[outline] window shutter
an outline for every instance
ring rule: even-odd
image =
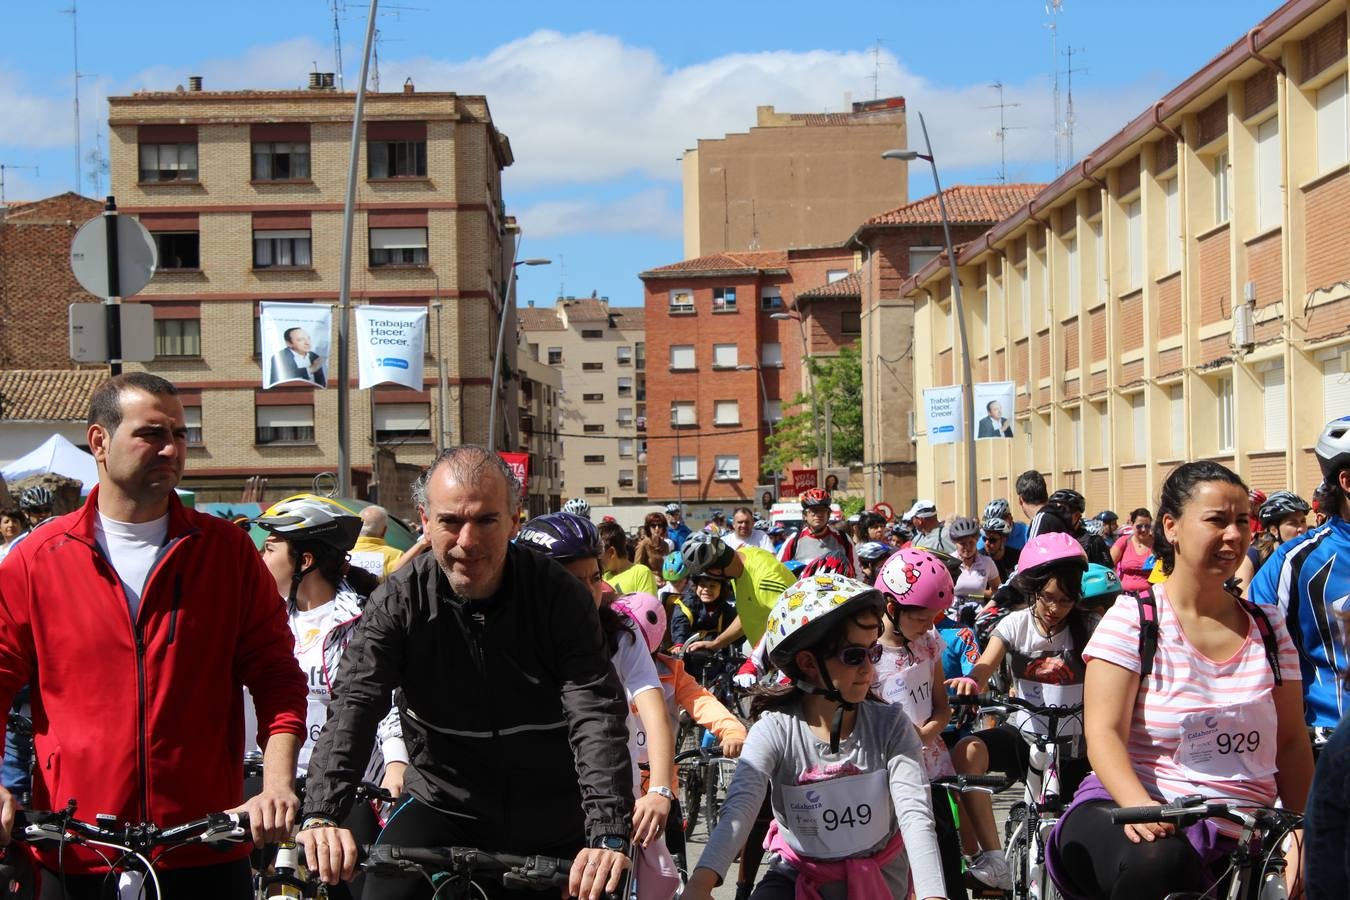
[[[1265,371],[1262,376],[1263,390],[1263,416],[1265,435],[1265,448],[1275,450],[1286,450],[1287,409],[1284,370],[1282,363]]]
[[[1344,364],[1344,355],[1339,355],[1323,363],[1323,398],[1324,406],[1323,421],[1326,422],[1350,413],[1350,373],[1347,373]]]

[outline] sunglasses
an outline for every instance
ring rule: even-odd
[[[834,658],[843,665],[852,668],[860,666],[866,661],[874,665],[879,662],[883,654],[883,647],[879,641],[868,647],[854,645],[845,648],[837,654]]]

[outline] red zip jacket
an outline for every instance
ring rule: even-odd
[[[293,640],[276,586],[249,537],[234,524],[183,507],[176,497],[171,498],[166,540],[148,576],[134,623],[121,583],[95,539],[98,488],[81,509],[43,524],[10,553],[0,568],[0,705],[7,706],[21,685],[31,684],[35,753],[33,808],[58,810],[74,798],[79,819],[92,822],[98,814],[112,814],[118,821],[173,826],[241,804],[244,750],[242,686],[248,686],[258,708],[260,740],[277,733],[304,734],[307,684],[292,652]],[[165,868],[218,864],[247,856],[247,844],[224,851],[194,847],[172,851],[160,863]],[[67,845],[63,863],[68,874],[103,873],[107,869],[93,853]],[[55,848],[39,847],[44,866],[56,868]]]

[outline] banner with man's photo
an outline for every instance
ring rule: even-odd
[[[327,387],[327,364],[331,346],[332,312],[330,305],[320,304],[261,302],[260,307],[260,352],[263,388],[267,389],[286,383],[304,383],[320,388]]]
[[[973,392],[976,422],[976,440],[1013,437],[1013,423],[1011,418],[1014,408],[1015,383],[1011,381],[975,383]]]
[[[423,368],[427,311],[425,307],[363,305],[355,307],[355,316],[360,390],[384,383],[394,383],[419,391],[423,389]]]

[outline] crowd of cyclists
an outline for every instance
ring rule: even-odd
[[[561,859],[565,896],[707,899],[733,870],[738,898],[1029,896],[988,791],[934,788],[997,773],[1027,785],[1050,837],[1037,852],[1052,881],[1034,895],[1142,900],[1184,891],[1222,897],[1254,835],[1218,815],[1168,818],[1174,805],[1210,801],[1304,817],[1279,846],[1256,845],[1282,892],[1249,896],[1349,897],[1350,725],[1343,725],[1350,570],[1350,417],[1328,423],[1315,442],[1323,483],[1309,503],[1286,489],[1264,495],[1215,461],[1185,462],[1168,475],[1155,502],[1120,517],[1030,470],[1016,479],[1014,499],[989,498],[978,521],[919,500],[895,520],[871,511],[841,522],[829,492],[804,490],[800,528],[769,524],[746,506],[693,531],[678,503],[648,514],[633,536],[577,499],[521,525],[518,481],[498,456],[471,445],[445,450],[414,484],[422,535],[406,554],[384,544],[385,512],[310,494],[286,499],[240,527],[182,507],[172,491],[182,474],[186,427],[174,385],[141,373],[110,379],[91,401],[89,436],[101,479],[81,509],[53,519],[51,493],[31,488],[0,514],[0,696],[33,725],[31,748],[7,739],[0,830],[7,839],[21,805],[168,827],[222,810],[246,813],[253,844],[296,843],[311,880],[333,897],[438,897],[448,883],[361,866],[371,847],[467,847]],[[56,847],[24,846],[42,898],[146,897],[148,884],[129,859],[72,838]],[[162,897],[253,897],[271,857],[189,847],[152,861]],[[696,859],[689,855],[677,754],[687,733],[735,765]],[[482,883],[481,897],[531,896],[511,883]],[[246,779],[244,756],[262,755]]]

